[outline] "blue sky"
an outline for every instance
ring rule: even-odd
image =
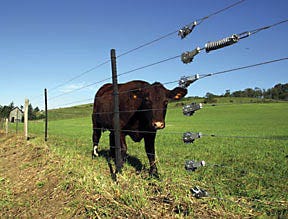
[[[7,105],[12,101],[19,106],[24,104],[25,97],[31,100],[33,107],[38,106],[43,109],[44,97],[43,99],[44,88],[48,89],[48,102],[49,108],[55,108],[92,102],[95,94],[99,87],[110,80],[72,92],[73,90],[102,80],[111,77],[111,67],[110,62],[85,74],[80,77],[67,83],[71,79],[110,59],[110,49],[115,48],[118,55],[180,28],[187,24],[237,2],[237,0],[179,0],[151,0],[139,1],[125,0],[121,1],[65,0],[51,0],[47,1],[31,0],[22,1],[18,0],[1,0],[0,15],[0,105]],[[118,74],[168,58],[180,55],[184,52],[192,50],[198,46],[202,47],[209,41],[213,41],[236,34],[279,22],[288,19],[288,0],[247,0],[228,10],[207,19],[201,24],[197,26],[191,34],[182,40],[175,34],[153,44],[121,57],[117,61]],[[189,64],[183,64],[179,58],[147,68],[124,75],[118,79],[120,83],[137,79],[145,80],[151,83],[157,81],[164,83],[177,80],[183,75],[206,74],[280,58],[288,57],[288,46],[287,42],[288,28],[287,22],[241,40],[234,45],[207,53],[203,51],[195,57],[193,62]],[[211,77],[197,81],[189,87],[189,96],[203,96],[208,92],[223,94],[228,88],[232,91],[258,87],[264,89],[271,87],[278,83],[288,83],[288,60],[280,62]],[[176,83],[165,86],[170,89],[178,85]]]

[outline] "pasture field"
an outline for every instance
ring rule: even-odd
[[[54,159],[56,162],[47,161],[47,170],[59,176],[54,186],[65,197],[67,202],[58,213],[63,216],[76,216],[100,218],[136,218],[240,218],[274,216],[278,218],[288,217],[288,132],[288,103],[243,103],[239,105],[236,101],[213,105],[205,104],[203,108],[190,117],[184,116],[181,107],[174,103],[170,103],[166,118],[166,129],[158,131],[156,141],[156,152],[158,169],[160,174],[160,179],[150,178],[148,174],[149,166],[143,143],[135,143],[127,137],[128,152],[129,156],[121,174],[113,175],[110,170],[114,169],[114,165],[107,156],[109,148],[108,132],[103,133],[100,143],[100,157],[91,161],[92,144],[91,140],[92,130],[91,117],[92,105],[85,105],[67,109],[52,110],[49,114],[49,131],[48,142],[44,142],[44,121],[29,122],[29,129],[31,138],[29,142],[30,148],[41,147],[46,159]],[[182,140],[183,133],[188,131],[193,132],[200,132],[204,135],[192,144],[184,144]],[[189,160],[205,161],[207,165],[192,172],[185,170],[185,162]],[[13,196],[2,192],[2,208],[11,213],[13,204]],[[199,199],[195,198],[190,189],[196,186],[207,191],[210,196]],[[12,181],[6,180],[6,176],[1,173],[1,185],[11,189]],[[27,208],[22,206],[23,215],[34,215],[28,200]],[[48,179],[41,179],[44,190],[48,185]],[[41,207],[41,200],[33,204],[33,208]],[[38,182],[37,187],[41,192],[42,184]],[[15,205],[21,205],[17,201]],[[57,200],[56,205],[61,202]],[[1,214],[5,216],[10,214]]]

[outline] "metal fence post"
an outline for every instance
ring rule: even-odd
[[[121,172],[122,165],[121,152],[120,132],[120,128],[119,109],[119,97],[118,86],[117,77],[116,58],[116,54],[115,49],[111,49],[111,59],[112,75],[113,89],[114,113],[114,126],[115,146],[115,150],[116,168],[116,172]]]
[[[45,103],[45,141],[47,141],[48,126],[48,118],[47,103],[47,90],[45,87],[44,91]]]

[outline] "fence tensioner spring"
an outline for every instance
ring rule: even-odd
[[[245,38],[251,35],[251,33],[249,32],[244,32],[240,34],[233,34],[232,36],[228,37],[222,39],[217,41],[211,42],[206,43],[204,48],[200,48],[198,47],[195,49],[189,52],[189,51],[182,53],[181,58],[182,62],[185,64],[187,64],[193,61],[194,58],[200,51],[205,49],[205,50],[207,53],[213,50],[216,50],[224,47],[229,46],[236,43],[241,39]]]
[[[247,37],[250,36],[250,32],[243,32],[245,33],[237,34],[233,34],[232,36],[228,37],[225,38],[214,42],[209,42],[205,44],[205,50],[207,53],[213,50],[216,50],[224,47],[229,46],[238,42],[239,40]]]

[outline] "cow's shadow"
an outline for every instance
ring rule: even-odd
[[[126,157],[126,161],[125,163],[134,167],[137,172],[141,172],[143,169],[143,165],[141,161],[136,157],[134,156],[129,155]],[[110,150],[102,150],[98,152],[98,153],[100,157],[104,157],[106,160],[109,166],[110,171],[111,173],[113,179],[114,176],[112,174],[114,174],[113,167],[112,168],[112,163],[115,163],[113,158],[110,155]]]

